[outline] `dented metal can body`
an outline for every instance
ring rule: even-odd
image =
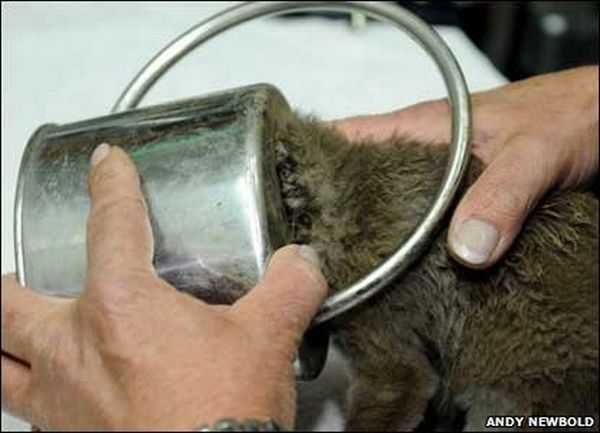
[[[44,125],[36,131],[27,145],[20,167],[15,206],[15,247],[19,282],[47,295],[67,297],[79,296],[84,286],[87,272],[86,225],[90,205],[87,187],[90,156],[97,145],[104,142],[122,147],[135,162],[148,208],[154,241],[153,264],[158,275],[178,289],[211,303],[231,303],[245,294],[261,277],[272,251],[290,241],[276,169],[275,151],[270,141],[291,117],[290,108],[282,94],[272,85],[257,84],[186,100],[128,111],[65,125]],[[311,329],[305,336],[294,364],[296,377],[303,380],[313,379],[321,372],[327,355],[328,335],[325,329]]]
[[[272,251],[287,241],[286,226],[275,168],[274,154],[264,139],[285,116],[270,116],[271,112],[284,113],[290,109],[278,90],[268,85],[255,85],[177,102],[129,111],[66,125],[46,125],[37,130],[27,145],[19,175],[15,217],[17,268],[20,281],[41,292],[57,296],[77,296],[84,286],[87,267],[86,242],[86,221],[89,210],[87,183],[90,155],[98,144],[104,142],[120,146],[131,156],[137,167],[148,206],[155,244],[154,263],[157,274],[180,289],[211,302],[232,302],[257,282]]]

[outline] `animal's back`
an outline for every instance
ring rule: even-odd
[[[414,426],[429,400],[434,399],[437,411],[450,417],[457,407],[466,411],[466,426],[475,429],[483,428],[488,415],[552,415],[597,415],[598,310],[597,237],[597,205],[594,198],[584,193],[566,192],[555,194],[545,199],[526,223],[519,238],[503,260],[490,271],[468,271],[450,259],[444,247],[446,230],[440,232],[436,242],[412,270],[374,299],[336,322],[338,341],[349,355],[357,371],[359,385],[363,374],[375,389],[367,391],[364,396],[355,395],[350,420],[353,426],[375,428],[385,419],[386,399],[393,401],[389,428],[397,428],[399,419],[413,418],[405,426]],[[405,236],[390,220],[395,218],[414,222],[418,219],[406,209],[421,191],[387,197],[379,210],[371,201],[362,211],[363,237],[354,238],[354,255],[370,254],[372,243],[388,246]],[[378,216],[384,212],[389,213],[384,224],[369,225],[370,216]],[[356,200],[345,205],[355,207],[370,200],[351,193]],[[429,177],[438,168],[436,158],[431,158],[431,169],[420,174]],[[414,184],[422,189],[425,179]],[[378,177],[386,175],[379,166]]]
[[[499,264],[486,271],[471,271],[454,262],[445,251],[445,228],[421,259],[392,285],[363,304],[336,319],[332,324],[336,342],[348,356],[355,374],[349,414],[349,429],[410,429],[421,422],[428,406],[442,426],[457,426],[456,413],[466,411],[466,428],[481,428],[487,415],[568,414],[597,414],[598,312],[597,233],[598,201],[590,194],[582,192],[553,193],[542,201],[525,224],[519,238]],[[336,291],[372,269],[403,240],[425,212],[439,186],[447,155],[446,149],[398,140],[382,145],[349,145],[340,137],[308,121],[290,132],[293,139],[285,144],[287,152],[293,156],[294,185],[302,190],[288,208],[298,240],[316,245],[324,261],[326,277]],[[474,181],[481,169],[474,162],[470,169],[467,185]]]

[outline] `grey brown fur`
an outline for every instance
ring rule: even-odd
[[[598,421],[598,304],[597,201],[592,194],[575,191],[552,194],[541,202],[504,259],[490,270],[470,271],[450,259],[445,248],[446,228],[442,229],[433,245],[409,271],[381,293],[331,323],[335,341],[349,359],[353,374],[347,424],[349,430],[414,430],[423,420],[425,412],[435,413],[436,428],[463,427],[458,415],[464,413],[464,429],[482,430],[488,415],[594,415]],[[438,188],[447,157],[446,147],[427,145],[398,139],[382,144],[365,143],[353,144],[313,120],[294,119],[271,139],[280,159],[278,167],[290,225],[296,242],[308,243],[318,249],[331,290],[338,290],[371,270],[403,240],[422,216]],[[481,170],[475,161],[470,167],[467,184],[471,184]]]

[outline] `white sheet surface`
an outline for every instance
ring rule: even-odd
[[[27,140],[37,127],[44,123],[63,123],[106,114],[126,85],[146,61],[168,42],[196,23],[234,2],[170,3],[17,3],[3,2],[2,7],[2,163],[2,273],[14,271],[13,226],[12,216],[15,187],[20,158]],[[171,100],[258,82],[268,82],[278,86],[293,106],[325,118],[334,118],[367,113],[384,112],[420,101],[445,96],[445,87],[433,63],[410,38],[389,26],[370,22],[365,29],[353,31],[346,20],[306,19],[299,20],[264,20],[250,23],[226,33],[184,59],[152,90],[142,105]],[[314,401],[309,409],[302,403],[307,419],[300,422],[303,427],[318,430],[334,430],[343,427],[338,397],[344,393],[345,380],[339,356],[334,356],[323,377],[303,390],[303,399]],[[502,85],[506,80],[476,48],[459,28],[437,27],[438,31],[454,53],[464,72],[471,92]],[[26,424],[2,413],[2,431],[27,429]]]

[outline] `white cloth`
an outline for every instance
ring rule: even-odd
[[[172,3],[27,3],[2,3],[2,273],[14,271],[13,224],[13,203],[20,158],[27,141],[37,127],[45,123],[64,123],[107,114],[121,92],[141,67],[165,44],[201,20],[227,6],[224,2]],[[217,38],[188,56],[161,80],[141,105],[166,101],[257,82],[268,82],[278,86],[291,104],[305,112],[329,118],[388,111],[423,100],[445,96],[445,87],[433,63],[415,42],[391,26],[369,22],[365,28],[353,31],[347,21],[318,18],[270,19],[248,23]],[[458,28],[438,27],[438,31],[456,56],[472,92],[506,83],[505,79]],[[342,425],[340,410],[329,399],[316,413],[316,422],[305,424],[317,429],[339,429]],[[310,386],[324,398],[334,387],[339,394],[339,385],[330,385],[337,373],[336,367],[330,367],[322,380]],[[2,413],[2,431],[26,429],[26,424]]]

